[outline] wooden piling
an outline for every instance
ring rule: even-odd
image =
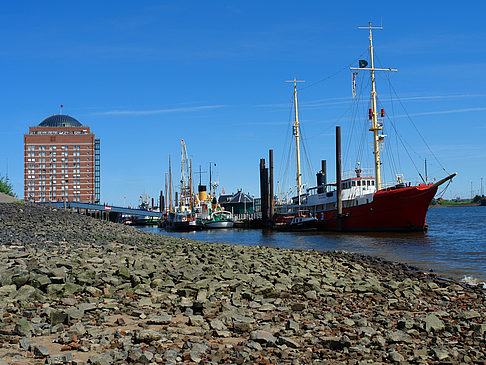
[[[336,192],[337,196],[336,200],[337,206],[337,230],[340,231],[342,230],[342,220],[343,216],[342,207],[342,192],[341,159],[341,131],[340,126],[336,126],[336,181],[337,187]]]

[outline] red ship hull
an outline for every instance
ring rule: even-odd
[[[427,211],[430,203],[437,191],[438,187],[434,184],[422,184],[417,186],[381,190],[375,193],[371,203],[361,205],[343,209],[343,216],[341,221],[342,231],[427,231],[426,217]],[[319,228],[323,230],[338,230],[337,210],[316,212],[316,216],[319,221]]]

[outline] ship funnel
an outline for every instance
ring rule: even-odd
[[[320,194],[325,192],[326,191],[327,177],[326,164],[326,160],[321,160],[322,168],[316,175],[317,179],[317,188],[318,186],[317,192]]]
[[[206,185],[199,185],[198,188],[198,195],[199,201],[206,201],[207,199],[207,192]]]

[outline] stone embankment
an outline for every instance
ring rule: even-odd
[[[206,243],[161,236],[63,211],[28,204],[0,204],[0,363],[33,364],[199,363],[203,364],[317,364],[418,363],[429,364],[482,363],[485,359],[485,291],[439,278],[404,265],[353,254],[305,251]]]

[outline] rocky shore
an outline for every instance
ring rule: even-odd
[[[407,266],[370,257],[345,253],[289,250],[254,246],[249,247],[199,242],[162,236],[44,206],[11,203],[0,205],[0,364],[114,364],[118,363],[161,364],[191,363],[202,364],[375,364],[383,363],[438,364],[482,363],[486,359],[485,344],[486,322],[484,290],[443,279]]]

